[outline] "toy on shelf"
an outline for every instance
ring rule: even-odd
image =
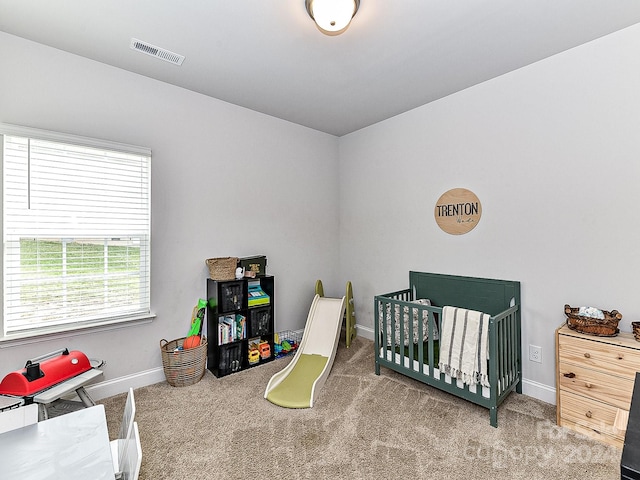
[[[251,307],[262,305],[269,305],[270,301],[270,297],[264,292],[259,283],[252,284],[250,283],[248,287],[248,306]]]
[[[254,365],[260,362],[260,353],[258,349],[256,348],[251,348],[248,353],[248,361],[250,365]]]
[[[261,361],[265,361],[271,359],[271,347],[269,341],[263,339],[259,337],[256,337],[249,340],[248,351],[248,360],[250,365],[255,365]]]
[[[269,343],[266,341],[261,341],[258,346],[258,350],[260,355],[260,358],[264,360],[269,359],[271,356],[271,351]]]

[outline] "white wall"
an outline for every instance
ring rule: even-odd
[[[151,324],[0,349],[0,374],[19,368],[27,358],[67,346],[107,360],[106,381],[160,368],[159,340],[184,336],[196,298],[204,295],[205,259],[213,256],[267,254],[270,273],[277,275],[277,320],[279,329],[303,328],[316,278],[323,278],[327,295],[341,295],[346,279],[353,282],[360,333],[369,334],[373,325],[373,295],[407,286],[409,269],[522,281],[524,342],[543,346],[543,364],[524,362],[525,392],[553,402],[555,328],[564,321],[563,304],[617,308],[625,315],[620,328],[629,331],[629,322],[640,318],[637,273],[640,269],[640,224],[637,220],[640,172],[640,57],[640,26],[635,26],[341,138],[340,139],[1,33],[0,55],[6,68],[0,69],[0,121],[147,146],[153,149],[153,203],[152,308],[158,318]],[[480,197],[484,214],[477,228],[464,236],[449,236],[438,228],[432,215],[436,199],[453,187],[468,187]]]
[[[65,347],[81,350],[93,358],[106,359],[105,381],[162,367],[159,342],[185,336],[189,327],[192,309],[199,297],[204,297],[208,272],[204,260],[211,257],[265,254],[268,258],[268,272],[276,275],[276,329],[302,329],[313,296],[316,277],[333,284],[338,256],[338,138],[95,62],[0,32],[0,122],[34,127],[150,147],[152,151],[152,310],[158,317],[150,324],[97,333],[74,335],[19,346],[0,343],[0,377],[23,366],[26,359]]]
[[[620,329],[631,332],[630,321],[640,319],[638,296],[640,264],[640,55],[640,24],[340,138],[341,175],[340,256],[342,277],[353,280],[360,325],[373,326],[373,295],[407,287],[409,270],[520,280],[522,284],[523,347],[533,344],[543,347],[543,364],[524,361],[525,392],[554,402],[555,372],[554,330],[564,321],[563,304],[575,306],[591,305],[609,310],[616,308],[624,315]],[[440,230],[434,219],[434,208],[439,195],[452,188],[465,187],[477,193],[484,211],[479,225],[467,235],[451,236]]]

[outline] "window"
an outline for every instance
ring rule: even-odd
[[[148,149],[0,124],[2,144],[3,214],[3,315],[2,338],[28,336],[150,316],[150,171],[151,157]]]

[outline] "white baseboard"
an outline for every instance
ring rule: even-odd
[[[528,396],[532,397],[550,404],[556,405],[556,389],[547,385],[527,379],[522,379],[522,393]]]
[[[357,335],[372,341],[374,341],[374,336],[375,334],[373,329],[362,325],[356,324],[356,329]]]
[[[522,382],[522,392],[526,395],[554,405],[556,404],[556,392],[555,388],[531,380],[523,379]],[[375,331],[371,328],[360,325],[357,325],[357,334],[372,341],[374,340]]]
[[[130,387],[138,388],[166,381],[163,367],[158,367],[129,375],[109,380],[88,386],[86,390],[94,400],[100,400],[108,397],[127,392]],[[556,392],[555,388],[527,379],[523,379],[523,394],[551,404],[556,404]],[[374,337],[374,331],[372,328],[360,325],[356,325],[357,331],[357,335],[373,341]]]
[[[131,386],[134,389],[157,383],[166,381],[163,368],[159,367],[124,376],[91,385],[85,388],[93,400],[99,400],[122,393],[127,392]]]
[[[128,392],[129,388],[138,388],[166,381],[163,367],[159,367],[116,378],[102,382],[93,384],[85,388],[87,392],[93,400],[99,400],[119,394]],[[302,334],[303,330],[299,330],[295,332]]]

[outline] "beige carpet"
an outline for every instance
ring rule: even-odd
[[[219,379],[207,372],[201,381],[193,386],[178,388],[161,383],[134,390],[143,452],[141,480],[172,479],[411,479],[537,479],[590,480],[619,478],[620,450],[595,442],[555,425],[555,407],[523,395],[512,393],[499,409],[497,429],[489,426],[489,411],[383,368],[380,376],[374,375],[373,342],[358,337],[349,350],[341,344],[331,373],[313,409],[291,410],[272,405],[262,397],[270,376],[284,367],[290,359],[282,359]],[[116,437],[126,395],[122,394],[102,401],[106,408],[111,439]]]

